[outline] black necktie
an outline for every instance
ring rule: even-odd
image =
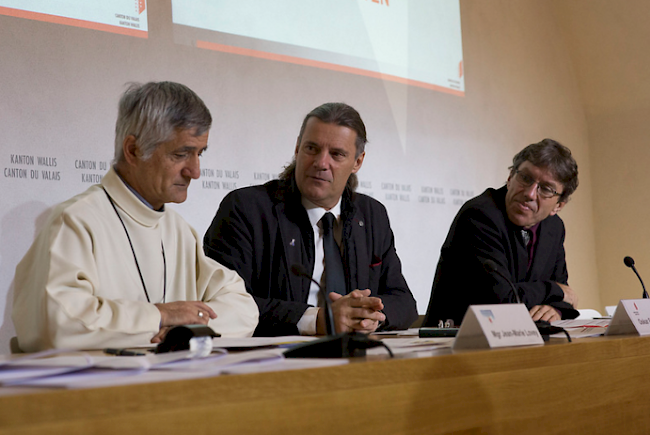
[[[334,239],[333,228],[334,215],[328,211],[321,220],[323,229],[323,243],[325,262],[325,287],[328,293],[335,292],[343,295],[347,294],[346,290],[343,266],[339,248]]]

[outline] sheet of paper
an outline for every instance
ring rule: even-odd
[[[78,365],[80,361],[78,357],[65,359],[69,363],[73,363],[70,367],[48,366],[50,362],[28,367],[29,371],[23,376],[14,375],[8,384],[35,387],[66,388],[86,388],[143,383],[217,376],[226,370],[241,365],[254,372],[254,367],[281,362],[283,349],[264,349],[230,354],[221,352],[206,358],[187,359],[187,352],[174,352],[156,355],[119,357],[111,356],[99,356],[92,363],[98,366],[84,367]],[[4,369],[0,373],[5,373]]]
[[[552,322],[552,325],[564,328],[568,332],[572,339],[575,338],[582,338],[598,336],[604,334],[611,320],[612,319],[572,319],[570,320],[561,320]],[[566,339],[566,335],[562,332],[557,334],[551,335],[551,337],[564,338]]]
[[[17,355],[0,355],[0,368],[6,365],[15,365],[22,364],[22,362],[48,357],[50,356],[63,354],[68,353],[77,353],[76,351],[67,349],[49,349],[47,350],[33,353],[23,354],[19,356]]]
[[[212,355],[209,357],[176,362],[157,366],[152,369],[157,370],[195,372],[199,372],[203,373],[207,376],[218,375],[226,368],[242,364],[262,364],[271,361],[275,362],[284,359],[283,355],[284,349],[277,349],[265,349],[225,354]]]
[[[93,359],[89,355],[82,353],[75,355],[57,355],[60,351],[46,351],[34,354],[30,354],[4,361],[0,369],[0,383],[4,385],[13,385],[24,380],[29,379],[58,375],[82,370],[92,366],[94,363]]]
[[[228,352],[225,350],[222,349],[214,351],[211,355],[202,358],[182,359],[171,361],[164,364],[160,364],[151,368],[158,370],[170,370],[199,371],[217,365],[217,361],[227,356]]]
[[[101,368],[122,369],[135,369],[142,368],[149,369],[170,364],[191,360],[193,352],[189,350],[181,351],[156,354],[151,353],[143,356],[108,356],[96,357],[95,367]]]
[[[145,373],[147,369],[145,368],[122,370],[118,370],[106,368],[99,368],[91,367],[84,370],[47,376],[39,378],[34,378],[18,380],[13,381],[11,385],[37,387],[62,388],[87,388],[92,386],[99,382],[103,381],[106,386],[119,385],[115,381],[127,377]]]
[[[404,336],[406,337],[388,338],[382,339],[382,342],[388,346],[394,354],[402,354],[416,352],[421,352],[447,348],[451,348],[454,338],[452,337],[438,337],[426,338],[412,337]],[[386,348],[381,347],[378,347],[366,350],[368,355],[378,355],[387,354]]]
[[[316,368],[336,366],[350,363],[347,359],[335,358],[322,358],[318,359],[304,358],[288,358],[278,361],[271,362],[264,364],[255,364],[257,365],[248,364],[240,365],[224,369],[223,374],[244,374],[268,372]]]
[[[419,328],[410,328],[406,330],[389,331],[385,331],[375,332],[370,335],[385,336],[413,336],[418,337],[419,335]]]
[[[20,386],[75,389],[108,387],[113,386],[126,385],[179,380],[204,377],[201,373],[194,373],[158,371],[150,371],[134,369],[130,370],[120,370],[91,368],[85,371],[73,373],[68,375],[54,376],[43,378],[26,380],[18,384]]]
[[[213,338],[213,349],[223,348],[227,349],[236,348],[240,349],[260,347],[281,346],[289,346],[292,344],[297,344],[315,340],[319,337],[307,336],[282,336],[280,337],[257,337],[235,338],[225,338],[223,337]]]
[[[611,319],[607,318],[602,318],[598,319],[579,319],[561,320],[552,322],[552,326],[557,326],[565,328],[584,327],[605,327],[609,326]]]

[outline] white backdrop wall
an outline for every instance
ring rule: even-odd
[[[405,276],[418,302],[419,312],[425,312],[439,251],[453,217],[463,202],[488,187],[503,185],[513,154],[526,145],[550,136],[572,148],[580,166],[581,186],[562,215],[568,227],[567,247],[571,284],[590,306],[600,306],[595,270],[589,161],[585,120],[570,60],[552,14],[544,1],[461,1],[466,96],[461,97],[372,78],[206,50],[174,43],[170,1],[148,3],[149,39],[145,39],[0,15],[0,202],[0,353],[8,352],[7,344],[14,331],[11,316],[14,271],[53,205],[88,188],[104,174],[113,156],[113,134],[117,101],[127,81],[171,80],[184,83],[198,93],[210,108],[214,121],[208,149],[201,162],[205,176],[193,182],[186,203],[174,207],[203,235],[223,197],[230,189],[260,183],[274,176],[290,161],[301,121],[309,110],[327,101],[343,101],[357,108],[365,121],[370,141],[360,177],[361,191],[372,195],[387,206]]]

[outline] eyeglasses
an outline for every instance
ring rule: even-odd
[[[543,184],[539,182],[527,173],[515,170],[515,178],[519,184],[523,186],[528,187],[532,186],[533,184],[537,184],[537,192],[542,198],[549,199],[555,196],[560,196],[561,194],[554,189],[551,185],[547,184]]]

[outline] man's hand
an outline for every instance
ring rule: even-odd
[[[578,296],[577,295],[567,284],[556,283],[560,286],[564,293],[564,297],[563,301],[564,301],[570,304],[575,308],[577,307],[578,300]]]
[[[162,342],[167,334],[171,328],[172,327],[165,326],[167,327],[162,327],[156,335],[151,339],[151,343],[157,344]]]
[[[197,301],[179,301],[175,302],[155,304],[161,314],[161,332],[163,327],[192,324],[202,324],[207,325],[209,320],[217,317],[216,313],[208,305],[203,302]],[[156,337],[161,333],[159,332]]]
[[[378,327],[380,322],[385,321],[385,316],[381,311],[384,307],[380,298],[376,297],[370,297],[371,292],[369,289],[363,290],[357,289],[344,296],[333,292],[329,294],[330,299],[332,302],[332,309],[336,331],[339,333],[356,331],[366,333],[374,332]],[[318,313],[317,322],[317,334],[326,334],[325,319],[325,309],[320,309]]]
[[[557,320],[561,320],[561,316],[559,312],[553,307],[548,305],[536,305],[529,311],[531,316],[534,321],[540,320],[544,320],[550,322]]]

